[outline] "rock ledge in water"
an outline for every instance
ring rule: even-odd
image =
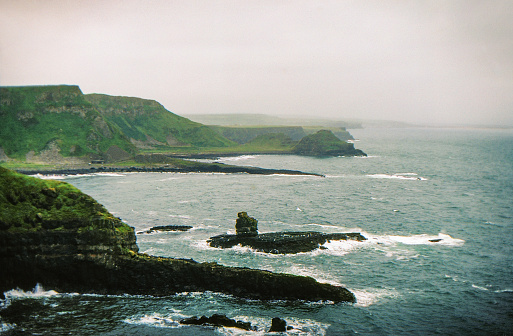
[[[312,231],[306,232],[277,232],[260,234],[253,236],[224,234],[212,237],[207,241],[211,247],[224,248],[230,248],[237,245],[250,247],[261,252],[277,254],[285,254],[305,252],[309,252],[322,247],[323,244],[332,240],[350,240],[361,241],[368,240],[360,233],[324,233]]]
[[[184,319],[180,321],[180,324],[193,325],[208,325],[218,327],[230,327],[237,328],[250,331],[254,331],[257,329],[252,326],[250,322],[237,321],[233,319],[231,319],[224,315],[218,314],[214,314],[210,317],[203,316],[199,318],[195,316],[190,318]]]
[[[151,227],[149,230],[145,231],[138,232],[138,234],[148,233],[152,233],[158,231],[187,231],[193,228],[192,226],[184,225],[169,225],[165,226],[159,226]]]

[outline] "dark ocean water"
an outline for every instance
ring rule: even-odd
[[[14,324],[2,323],[4,334],[75,335],[261,335],[269,328],[272,317],[279,316],[296,328],[287,334],[306,335],[513,335],[513,131],[429,129],[366,129],[350,131],[358,140],[355,145],[370,155],[366,158],[314,158],[291,156],[249,156],[221,159],[227,163],[274,168],[285,168],[325,174],[325,178],[306,176],[255,176],[249,175],[149,173],[71,177],[64,178],[98,200],[112,212],[140,231],[156,225],[191,225],[195,228],[188,232],[138,234],[138,243],[142,252],[163,256],[192,258],[198,261],[214,261],[225,265],[250,267],[310,276],[324,282],[342,285],[354,292],[358,300],[356,304],[251,301],[216,293],[187,293],[161,298],[146,296],[103,296],[53,292],[38,288],[31,293],[10,291],[8,303],[21,306],[19,320]],[[329,232],[361,231],[369,240],[365,242],[333,242],[326,245],[329,249],[294,255],[268,255],[245,248],[212,249],[204,242],[210,236],[234,231],[235,217],[240,210],[258,219],[260,232],[310,230]],[[181,318],[215,313],[250,322],[260,330],[249,332],[231,329],[181,326],[177,323]]]

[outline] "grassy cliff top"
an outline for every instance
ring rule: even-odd
[[[91,197],[83,193],[75,187],[67,183],[53,180],[44,180],[24,175],[5,168],[0,167],[0,230],[15,232],[32,232],[42,230],[75,230],[100,229],[112,229],[121,232],[128,231],[132,229],[120,220],[109,213],[107,209],[97,202]]]

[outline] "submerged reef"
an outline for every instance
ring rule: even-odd
[[[317,301],[328,300],[335,302],[355,302],[355,296],[343,287],[320,283],[313,278],[246,268],[222,266],[216,263],[198,263],[193,260],[158,257],[139,253],[134,229],[112,215],[100,204],[74,187],[64,182],[37,179],[0,167],[0,267],[2,274],[0,281],[0,293],[15,288],[30,290],[39,282],[46,288],[62,292],[109,294],[131,294],[164,296],[186,291],[214,291],[245,298],[272,300],[276,299]]]

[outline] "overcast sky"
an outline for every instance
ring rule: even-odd
[[[308,1],[299,0],[169,1],[108,1],[0,0],[0,85],[77,84],[86,93],[100,93],[155,99],[176,114],[221,113],[261,113],[275,115],[295,115],[337,118],[383,119],[420,123],[452,123],[513,125],[513,1],[362,0]]]

